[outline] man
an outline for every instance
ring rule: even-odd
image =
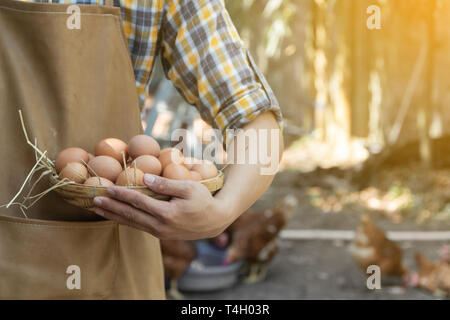
[[[264,112],[272,109],[280,118],[278,106],[269,87],[257,78],[263,78],[247,58],[247,54],[226,10],[218,0],[198,0],[196,1],[164,1],[162,12],[156,7],[159,1],[153,1],[150,5],[132,12],[137,16],[148,17],[141,21],[137,18],[135,29],[143,29],[147,20],[157,24],[158,16],[161,20],[161,25],[157,27],[162,41],[161,48],[155,48],[156,52],[160,49],[163,64],[167,76],[187,100],[198,107],[205,120],[222,130],[229,128],[258,129],[279,129],[273,114]],[[99,209],[95,212],[107,218],[147,231],[163,239],[193,239],[213,237],[221,232],[252,204],[267,189],[273,177],[260,175],[259,166],[251,165],[234,165],[227,170],[225,187],[213,198],[204,187],[197,183],[174,181],[155,176],[145,176],[145,183],[151,190],[175,197],[169,202],[162,202],[123,188],[111,188],[111,194],[114,199],[102,198],[94,199]],[[147,56],[151,50],[141,50],[156,42],[143,31],[136,34],[130,42],[132,48],[131,53],[135,64],[152,58]],[[135,67],[138,88],[146,88],[151,71],[144,66]],[[127,33],[132,33],[132,29],[125,13],[124,27]],[[127,1],[125,1],[125,12],[127,12]]]
[[[0,36],[2,50],[3,72],[6,98],[1,106],[3,118],[11,118],[12,124],[1,131],[17,141],[23,138],[16,127],[13,109],[20,104],[33,121],[33,134],[52,156],[64,147],[76,145],[90,149],[93,142],[110,135],[125,139],[139,132],[137,111],[125,109],[143,104],[156,57],[160,55],[166,75],[188,102],[196,106],[206,121],[223,132],[227,129],[260,130],[280,130],[281,114],[274,95],[243,45],[221,0],[170,0],[164,1],[114,0],[115,9],[95,5],[97,1],[79,1],[80,5],[74,7],[51,4],[24,4],[9,0],[0,0],[0,26],[4,37]],[[15,218],[0,218],[0,232],[19,239],[27,233],[29,242],[3,248],[12,263],[0,265],[6,289],[0,288],[0,297],[46,297],[163,298],[161,260],[158,241],[149,234],[162,239],[200,239],[218,235],[258,199],[271,183],[273,175],[261,175],[262,164],[233,164],[226,169],[224,186],[214,197],[199,182],[175,181],[146,174],[145,183],[152,191],[172,196],[169,202],[160,201],[120,187],[109,188],[111,198],[97,197],[95,212],[110,222],[58,222],[59,230],[47,220],[94,220],[91,215],[63,204],[51,194],[45,204],[38,204],[30,214],[45,231],[38,232],[27,219],[20,219],[18,213],[10,214]],[[36,285],[47,288],[49,276],[62,277],[59,270],[78,258],[81,272],[86,278],[87,292],[73,293],[84,286],[73,285],[70,293],[58,287],[31,294]],[[269,156],[278,158],[282,150],[282,136],[275,142],[268,133],[265,144],[268,150],[277,150]],[[122,53],[120,28],[114,29],[120,13],[131,60]],[[29,166],[34,155],[11,148],[11,153],[17,154],[16,169],[22,163]],[[2,163],[6,168],[13,186],[24,176],[9,163]],[[116,270],[111,262],[105,262],[105,279],[98,280],[98,260],[102,257],[109,261],[118,260]],[[77,12],[81,13],[78,26],[72,22],[71,30],[60,30],[63,19],[76,18]],[[30,265],[25,276],[11,267],[22,262],[25,254]],[[56,249],[60,254],[53,264],[43,260],[40,249],[53,258]],[[118,239],[117,256],[108,256],[111,250],[106,248],[114,241]],[[129,67],[133,69],[137,96],[132,92]],[[11,198],[12,188],[0,195],[2,200]],[[90,260],[81,254],[91,249]],[[24,54],[20,63],[13,56]],[[86,231],[88,225],[98,231]],[[33,269],[35,265],[40,266],[40,273]],[[34,242],[43,244],[36,249]],[[36,77],[31,84],[28,77]],[[33,107],[25,97],[33,100]]]

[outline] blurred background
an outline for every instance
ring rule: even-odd
[[[450,111],[450,51],[449,38],[450,0],[225,0],[225,5],[243,40],[273,89],[280,103],[286,124],[284,131],[286,150],[278,173],[272,186],[252,209],[256,213],[271,210],[277,215],[280,201],[288,194],[294,197],[297,203],[276,229],[277,248],[267,260],[268,271],[251,281],[239,281],[230,288],[203,292],[185,290],[182,295],[189,298],[306,299],[422,299],[441,298],[450,292],[450,262],[447,246],[450,242]],[[168,143],[171,131],[176,128],[185,128],[191,131],[191,144],[206,143],[208,139],[201,134],[209,126],[201,120],[195,108],[186,104],[166,79],[160,66],[156,69],[151,88],[151,97],[147,102],[142,117],[146,132]],[[358,256],[357,248],[365,246],[376,253],[369,264],[389,265],[400,260],[407,272],[396,274],[386,282],[389,267],[382,268],[382,290],[368,290],[366,265]],[[236,237],[237,227],[222,238],[207,242],[213,247],[225,250]],[[182,275],[201,249],[197,248],[192,257],[176,263]],[[431,260],[439,272],[424,272],[424,258]],[[359,222],[362,214],[368,214],[370,222]],[[200,272],[204,265],[194,263],[194,269]],[[248,256],[243,255],[243,264],[248,266]],[[378,16],[380,25],[372,29],[368,25],[375,26]],[[244,238],[244,243],[253,243],[251,239]],[[169,242],[165,255],[171,253]],[[392,243],[382,236],[387,233]]]

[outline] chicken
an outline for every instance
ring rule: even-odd
[[[226,231],[230,236],[231,241],[228,248],[224,264],[229,264],[242,259],[247,261],[249,268],[249,274],[245,281],[251,283],[257,282],[262,280],[266,277],[268,265],[278,251],[277,237],[280,231],[285,227],[293,209],[297,204],[296,198],[289,194],[278,202],[275,208],[262,211],[249,211],[245,213],[232,224]]]
[[[450,297],[450,263],[442,259],[439,263],[434,263],[428,260],[420,254],[416,254],[415,258],[417,263],[419,267],[418,276],[418,286],[438,296],[443,297]]]
[[[402,265],[402,250],[394,243],[388,239],[386,237],[382,230],[380,230],[372,220],[368,214],[364,214],[361,218],[361,223],[356,232],[356,235],[354,240],[350,247],[350,253],[360,268],[362,268],[365,272],[370,265],[376,265],[380,267],[381,275],[404,276],[408,275],[408,270]]]
[[[170,280],[170,287],[168,291],[168,296],[174,299],[182,299],[183,295],[178,291],[177,284],[178,279],[183,275],[191,263],[196,258],[197,250],[194,242],[178,240],[160,240],[165,276]]]
[[[440,255],[441,259],[441,261],[446,262],[450,264],[450,246],[448,245],[446,245],[442,247]]]

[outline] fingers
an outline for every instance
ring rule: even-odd
[[[104,197],[96,197],[94,200],[94,204],[97,206],[96,213],[100,215],[104,214],[104,218],[116,220],[117,222],[135,227],[139,229],[149,231],[151,234],[163,228],[160,221],[154,217],[134,207],[122,202],[110,198]]]
[[[139,192],[122,187],[116,187],[118,186],[108,188],[108,191],[111,197],[120,201],[128,203],[137,208],[147,213],[155,215],[161,215],[169,211],[170,202],[155,199]]]
[[[192,181],[185,181],[168,179],[158,176],[147,174],[144,177],[144,182],[148,187],[151,190],[157,193],[185,199],[189,197],[191,193]]]

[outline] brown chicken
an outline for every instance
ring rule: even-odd
[[[450,264],[450,246],[448,245],[446,245],[442,247],[440,255],[441,259],[441,261],[446,262]]]
[[[178,240],[160,240],[163,260],[165,276],[170,280],[170,287],[168,291],[168,296],[174,299],[182,299],[183,295],[178,291],[177,282],[179,278],[183,275],[191,263],[195,259],[197,252],[195,242]]]
[[[227,233],[230,235],[231,241],[229,245],[226,258],[224,263],[229,264],[242,259],[247,261],[249,269],[249,274],[245,281],[252,283],[260,281],[266,277],[268,265],[278,251],[277,237],[280,231],[285,227],[293,209],[297,204],[296,198],[289,194],[278,202],[275,208],[262,211],[248,211],[239,218],[227,229]]]
[[[417,263],[419,267],[418,275],[417,279],[418,281],[417,285],[422,288],[432,293],[437,296],[444,297],[450,297],[450,263],[446,261],[442,260],[438,263],[434,263],[428,260],[420,254],[416,254],[415,258]]]
[[[356,235],[354,241],[350,247],[350,253],[360,268],[362,268],[365,272],[370,265],[376,265],[380,267],[382,275],[405,276],[409,271],[402,265],[402,250],[394,243],[388,239],[386,237],[382,230],[377,227],[368,214],[361,215],[361,223],[356,232]]]

